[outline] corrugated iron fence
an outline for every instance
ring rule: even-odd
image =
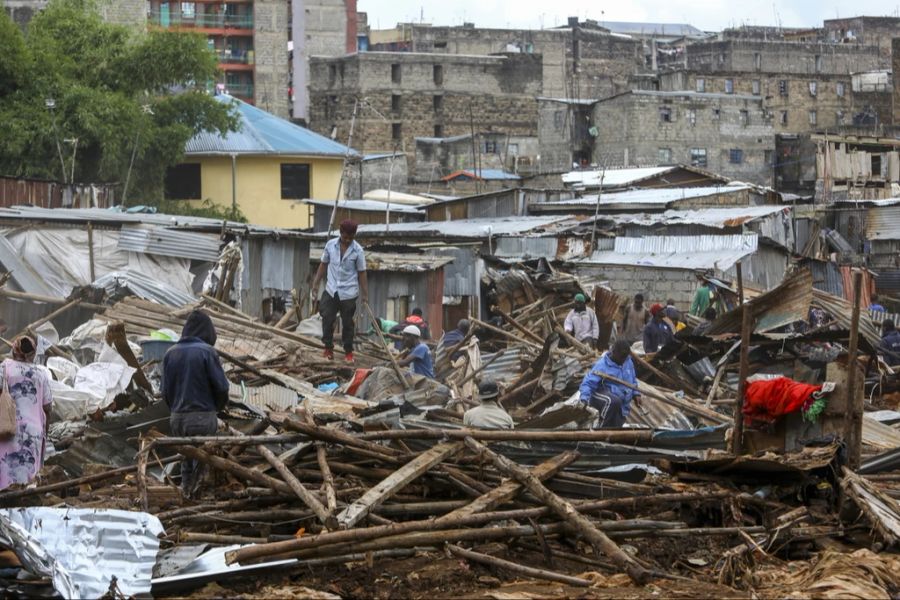
[[[21,178],[0,177],[0,207],[7,207],[29,205],[45,208],[109,208],[115,204],[115,194],[113,185],[93,184],[77,184],[67,185],[56,182]]]

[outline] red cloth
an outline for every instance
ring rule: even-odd
[[[822,385],[814,385],[797,382],[785,377],[780,377],[775,379],[754,381],[747,384],[743,408],[744,415],[751,420],[773,422],[780,416],[799,411],[810,398],[814,392],[821,390]]]
[[[346,393],[349,395],[354,395],[362,384],[371,373],[372,369],[359,368],[355,370],[354,375],[347,389]]]
[[[656,316],[657,314],[658,313],[664,309],[664,306],[658,303],[651,305],[650,312],[652,316]]]

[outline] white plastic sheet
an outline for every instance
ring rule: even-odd
[[[91,283],[89,249],[86,229],[46,229],[13,230],[6,233],[6,237],[17,252],[20,259],[39,277],[55,296],[67,297],[75,286]],[[190,294],[193,277],[189,270],[190,260],[117,250],[119,231],[97,229],[93,233],[95,274],[98,278],[111,272],[120,271],[136,271],[179,290]]]

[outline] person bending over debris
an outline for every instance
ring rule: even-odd
[[[612,349],[603,354],[584,377],[580,387],[580,400],[599,410],[599,428],[619,428],[623,426],[629,414],[632,400],[640,404],[640,392],[610,380],[605,377],[614,377],[637,388],[637,381],[629,344],[623,340],[618,340],[613,344]]]
[[[882,338],[878,350],[883,356],[886,363],[892,367],[900,365],[900,333],[892,320],[885,320],[882,324]]]
[[[703,321],[693,329],[693,335],[701,336],[706,334],[706,332],[710,327],[712,323],[717,317],[717,312],[715,308],[710,307],[702,314]]]
[[[353,319],[357,304],[357,298],[361,297],[363,303],[368,303],[368,290],[364,250],[354,239],[357,229],[357,224],[349,219],[340,224],[340,235],[326,243],[311,289],[314,298],[317,295],[320,281],[325,277],[326,285],[320,300],[320,310],[323,332],[322,339],[325,349],[323,355],[328,359],[333,359],[333,338],[336,319],[339,312],[341,318],[342,338],[346,362],[353,362],[353,345],[355,330]]]
[[[180,340],[166,352],[163,360],[162,395],[171,412],[170,423],[172,436],[198,436],[215,435],[217,428],[217,411],[223,409],[228,399],[229,384],[214,347],[218,335],[209,316],[199,311],[193,311],[186,320]],[[184,459],[181,464],[181,488],[185,498],[193,497],[205,474],[205,466],[192,459]]]
[[[647,309],[643,304],[644,298],[642,294],[636,294],[634,298],[633,304],[627,307],[623,321],[622,337],[626,341],[632,344],[641,338],[643,329],[651,317]]]
[[[398,365],[401,367],[411,366],[411,371],[416,374],[422,375],[434,380],[433,362],[430,350],[426,344],[421,341],[421,333],[418,327],[414,325],[407,325],[402,332],[404,347],[409,350],[406,356],[398,360]]]
[[[5,359],[0,366],[3,390],[8,392],[15,406],[15,434],[0,442],[0,489],[5,489],[14,484],[28,484],[43,467],[49,414],[52,401],[51,385],[48,376],[32,363],[36,354],[36,345],[33,339],[27,336],[20,336],[14,340],[12,347],[12,359]]]
[[[666,320],[666,313],[664,307],[660,304],[655,304],[649,309],[653,319],[644,327],[643,334],[643,340],[644,352],[647,354],[655,353],[673,339],[674,335],[673,330]]]
[[[498,402],[499,389],[495,381],[485,380],[478,385],[478,393],[481,404],[466,411],[463,416],[463,422],[466,427],[485,429],[514,429],[514,421]]]
[[[570,334],[578,341],[587,345],[592,348],[595,348],[599,337],[599,324],[595,312],[591,309],[586,307],[586,299],[583,294],[577,293],[574,299],[575,306],[567,315],[564,322],[564,328],[566,332]]]
[[[461,319],[458,323],[456,329],[446,332],[443,337],[443,348],[449,350],[461,343],[467,335],[471,325],[469,319]],[[464,353],[460,350],[458,350],[450,356],[450,361],[455,361]]]

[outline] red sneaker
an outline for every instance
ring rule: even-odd
[[[349,352],[345,353],[345,362],[348,363],[353,363],[354,361],[354,357],[353,352]]]
[[[325,349],[323,353],[323,357],[331,361],[334,357],[334,353],[332,349]]]

